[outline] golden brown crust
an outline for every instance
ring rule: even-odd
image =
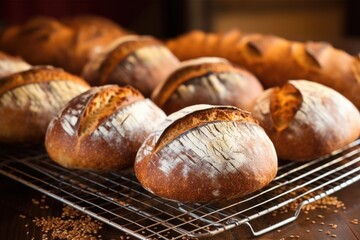
[[[257,79],[250,73],[243,69],[232,66],[229,62],[221,58],[208,57],[189,60],[181,63],[177,69],[167,78],[165,82],[157,87],[152,94],[152,100],[168,114],[178,111],[182,108],[196,104],[231,105],[246,110],[250,110],[253,103],[258,96],[263,92],[263,88]]]
[[[80,136],[84,134],[90,134],[97,128],[115,112],[124,107],[136,101],[145,99],[140,92],[130,87],[126,87],[120,88],[114,85],[103,89],[95,94],[87,103],[80,120],[78,132]]]
[[[114,68],[128,56],[138,49],[149,46],[162,46],[162,44],[158,41],[152,38],[148,37],[144,37],[140,38],[136,41],[127,41],[120,44],[113,50],[109,53],[107,58],[105,60],[101,65],[99,70],[100,74],[99,85],[105,85],[108,80],[110,75],[114,70]]]
[[[136,176],[144,188],[161,197],[184,202],[210,202],[230,199],[251,193],[264,187],[275,177],[277,170],[277,160],[274,148],[272,144],[261,127],[252,119],[251,115],[237,108],[226,106],[195,105],[183,109],[171,115],[159,126],[157,130],[150,134],[138,151],[134,167]]]
[[[139,147],[148,134],[165,118],[165,114],[154,104],[149,100],[142,97],[139,92],[129,87],[123,88],[113,85],[108,85],[100,87],[95,87],[73,99],[67,105],[50,124],[46,134],[45,145],[49,156],[56,162],[65,167],[80,169],[87,169],[99,171],[114,171],[130,167],[133,163],[136,152]]]
[[[274,88],[272,95],[270,99],[270,106],[271,116],[276,130],[279,131],[286,129],[294,118],[296,113],[300,108],[303,100],[301,93],[297,88],[287,82],[285,85],[280,88]]]
[[[268,89],[258,99],[252,112],[254,117],[265,130],[275,146],[279,158],[291,160],[306,161],[314,159],[330,153],[348,144],[357,139],[360,135],[360,116],[359,112],[353,104],[347,99],[334,90],[314,82],[302,80],[289,81],[278,97],[275,88]],[[275,108],[270,106],[275,97],[282,98],[285,104],[279,105]],[[281,123],[275,123],[276,120]],[[282,121],[277,120],[279,117]],[[293,86],[289,89],[289,85]]]
[[[68,73],[62,70],[57,68],[49,67],[43,66],[45,67],[35,67],[29,70],[14,74],[8,77],[3,79],[0,83],[0,95],[17,87],[27,85],[25,84],[43,83],[53,81],[70,81],[75,82],[88,88],[88,84],[82,79],[74,75]]]
[[[175,121],[168,126],[163,132],[159,138],[153,150],[154,155],[159,149],[165,148],[163,147],[178,137],[191,129],[196,128],[207,123],[221,121],[242,122],[257,123],[248,112],[242,111],[236,108],[220,106],[216,108],[216,112],[212,109],[204,109],[192,112],[191,115],[187,115],[180,119]]]
[[[0,81],[0,116],[0,141],[8,143],[38,143],[43,141],[48,124],[58,111],[71,99],[81,93],[89,89],[89,85],[83,80],[58,69],[43,67],[33,69],[12,75]]]
[[[123,86],[130,85],[139,90],[145,97],[149,97],[156,86],[163,81],[168,75],[179,63],[177,59],[165,46],[155,39],[151,37],[137,36],[131,35],[118,38],[105,50],[93,58],[84,68],[82,75],[91,85],[116,84]]]
[[[13,55],[18,55],[22,57],[31,64],[35,65],[39,65],[43,64],[48,65],[61,66],[61,64],[67,56],[69,50],[69,46],[75,33],[69,28],[63,25],[55,19],[47,17],[36,17],[31,19],[22,25],[12,26],[5,29],[2,34],[0,40],[0,49]]]
[[[360,91],[359,58],[350,55],[343,51],[332,47],[330,44],[322,42],[305,42],[305,43],[290,41],[275,36],[256,34],[246,34],[235,30],[224,34],[219,34],[219,41],[211,41],[215,46],[209,47],[214,51],[205,53],[209,55],[223,57],[234,63],[244,67],[256,75],[266,88],[283,85],[289,79],[306,79],[323,84],[336,90],[352,101],[360,109]],[[195,31],[179,37],[168,42],[168,46],[180,60],[186,60],[196,57],[205,56],[203,49],[208,38],[214,39],[213,34],[207,34],[203,32]]]
[[[0,49],[10,53],[10,54],[22,56],[25,60],[34,65],[39,65],[43,64],[57,66],[73,73],[80,74],[83,66],[94,55],[100,51],[118,37],[127,34],[127,32],[111,21],[106,19],[94,16],[76,16],[78,17],[68,18],[62,20],[58,20],[48,17],[36,17],[31,19],[22,25],[15,26],[11,26],[5,29],[0,38]]]
[[[152,97],[153,100],[158,106],[162,107],[169,98],[178,87],[182,84],[192,79],[201,77],[206,75],[210,73],[219,73],[232,71],[236,71],[240,72],[241,71],[236,69],[228,63],[224,62],[224,63],[218,62],[220,63],[206,63],[198,65],[182,68],[180,65],[180,68],[172,73],[167,79],[165,83],[163,84],[159,94]]]

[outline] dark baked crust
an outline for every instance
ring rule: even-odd
[[[136,152],[141,144],[150,132],[165,118],[165,114],[154,104],[149,100],[144,98],[139,92],[132,88],[128,87],[123,88],[113,85],[108,85],[100,87],[95,87],[70,101],[64,109],[50,123],[46,135],[45,143],[46,149],[50,157],[56,162],[64,167],[80,169],[87,169],[101,171],[114,171],[126,168],[132,166]]]
[[[265,130],[274,144],[279,158],[291,160],[306,161],[328,154],[348,144],[357,139],[360,135],[360,116],[359,112],[353,104],[347,99],[337,92],[320,84],[303,80],[297,80],[295,81],[290,81],[280,90],[273,88],[266,90],[263,95],[259,97],[254,107],[253,115]],[[298,91],[301,97],[293,98],[283,94],[277,97],[283,98],[284,104],[276,109],[271,107],[271,100],[279,94],[278,91],[286,91],[290,86]],[[274,121],[274,115],[278,115],[277,118],[283,118],[283,124],[278,128]],[[286,108],[292,108],[292,118],[284,118],[286,114]]]
[[[36,143],[43,141],[48,124],[60,109],[71,99],[81,93],[89,89],[89,85],[83,80],[62,70],[49,67],[39,67],[8,76],[0,81],[0,116],[0,142],[13,143],[23,142],[30,143]]]
[[[248,194],[264,187],[275,177],[277,170],[277,157],[272,143],[263,130],[252,118],[250,114],[235,107],[202,105],[195,105],[183,109],[171,115],[159,126],[157,130],[150,134],[138,151],[134,167],[135,172],[138,179],[144,188],[157,195],[169,199],[186,202],[207,202],[225,200]]]
[[[199,58],[183,62],[174,72],[170,74],[165,83],[157,87],[152,96],[153,101],[159,106],[168,114],[179,110],[185,107],[197,104],[230,105],[238,107],[245,110],[250,110],[255,100],[263,91],[261,84],[251,73],[243,69],[232,66],[229,62],[224,59],[218,58]]]

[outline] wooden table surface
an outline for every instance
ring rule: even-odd
[[[234,229],[215,236],[210,239],[283,239],[338,239],[345,240],[360,239],[360,224],[350,223],[354,219],[360,219],[360,182],[357,182],[342,190],[333,194],[340,200],[344,202],[346,209],[340,209],[335,214],[333,210],[325,209],[319,209],[311,211],[306,215],[303,211],[296,221],[270,233],[257,237],[252,237],[249,229],[245,226],[240,226]],[[0,203],[0,239],[18,240],[35,239],[54,239],[43,233],[40,228],[35,225],[32,220],[36,217],[55,216],[59,216],[64,205],[56,200],[46,197],[46,204],[50,208],[41,208],[38,204],[34,204],[34,199],[38,200],[42,199],[42,194],[32,189],[4,176],[0,175],[0,190],[1,194]],[[99,233],[102,239],[119,239],[128,237],[124,233],[104,224]],[[328,225],[333,224],[337,226],[335,229]],[[326,234],[330,230],[330,235]]]

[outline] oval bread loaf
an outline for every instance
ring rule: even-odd
[[[36,67],[29,70],[17,73],[4,78],[0,82],[0,142],[11,143],[36,143],[43,141],[47,127],[50,121],[56,114],[69,100],[90,88],[87,82],[60,69],[49,67]]]
[[[267,90],[260,96],[255,105],[253,111],[253,116],[258,120],[260,125],[263,127],[274,144],[279,158],[291,160],[297,160],[301,161],[310,160],[328,154],[348,144],[357,139],[360,135],[360,114],[356,107],[347,99],[336,91],[332,89],[317,83],[304,80],[295,80],[290,81],[280,88],[272,88]]]
[[[129,85],[139,90],[146,97],[150,97],[152,92],[158,84],[163,82],[170,72],[174,70],[179,63],[178,59],[159,41],[154,38],[147,36],[141,36],[129,35],[117,39],[105,50],[91,59],[84,68],[82,76],[92,85],[117,84],[121,86]]]
[[[144,98],[138,91],[130,87],[119,87],[115,85],[107,85],[100,87],[95,87],[73,99],[66,106],[50,123],[46,135],[45,143],[46,149],[50,157],[56,162],[64,167],[80,169],[87,169],[101,171],[114,171],[126,168],[132,166],[138,149],[141,144],[150,132],[165,119],[165,114],[153,103],[149,100]]]
[[[227,60],[220,58],[202,58],[194,59],[182,62],[177,69],[170,74],[165,82],[157,87],[152,96],[153,101],[159,106],[168,114],[179,110],[185,107],[197,104],[226,105],[235,106],[245,110],[250,110],[256,98],[263,92],[263,88],[259,81],[252,74],[245,70],[232,66]]]
[[[275,177],[277,170],[277,158],[273,144],[264,131],[257,123],[250,114],[235,107],[227,106],[193,105],[172,114],[153,132],[149,136],[142,145],[137,154],[134,168],[137,178],[144,188],[153,193],[164,198],[185,202],[209,202],[229,199],[248,194],[260,189],[265,186]]]

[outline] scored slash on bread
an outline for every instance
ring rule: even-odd
[[[218,73],[230,71],[237,71],[234,68],[227,60],[219,58],[202,58],[198,59],[194,59],[182,62],[176,70],[170,74],[166,81],[160,85],[160,89],[155,90],[152,95],[152,99],[158,106],[163,107],[165,103],[181,84],[183,84],[189,80],[200,77],[206,75],[210,73]]]
[[[0,81],[0,95],[7,91],[9,91],[17,87],[22,86],[29,84],[42,83],[56,81],[71,81],[76,83],[85,87],[89,86],[84,80],[74,75],[70,74],[66,72],[61,69],[48,66],[36,66],[31,68],[31,69],[27,71],[23,71],[12,75],[7,78],[6,81]]]
[[[179,63],[178,59],[159,41],[152,37],[148,36],[142,36],[131,35],[121,37],[113,41],[106,49],[95,56],[87,63],[83,70],[82,76],[94,86],[109,84],[117,84],[121,86],[131,85],[140,91],[145,97],[149,97],[157,84],[162,83],[167,76]]]
[[[165,114],[153,103],[148,99],[144,99],[140,92],[130,87],[121,87],[114,85],[106,85],[99,87],[93,87],[88,91],[71,100],[55,118],[50,123],[46,134],[45,143],[46,149],[51,159],[64,167],[78,169],[85,169],[99,171],[115,171],[130,167],[132,166],[138,148],[150,132],[165,119]]]
[[[207,57],[183,61],[168,77],[164,83],[158,85],[152,95],[152,100],[167,113],[169,114],[179,110],[185,107],[197,104],[228,105],[235,106],[245,110],[250,110],[253,103],[258,96],[263,92],[263,88],[258,80],[252,74],[245,70],[232,65],[226,60],[221,58]]]
[[[248,122],[252,122],[257,124],[257,121],[252,118],[249,113],[242,111],[235,111],[238,109],[234,107],[232,108],[228,106],[219,106],[216,111],[209,111],[208,109],[196,110],[191,113],[193,114],[186,115],[182,118],[177,120],[172,123],[163,131],[156,144],[153,151],[154,155],[158,149],[161,149],[167,144],[179,136],[179,135],[192,129],[211,122],[226,121]]]
[[[161,197],[182,202],[210,202],[230,199],[251,193],[265,186],[275,177],[277,170],[277,157],[272,143],[263,130],[251,116],[251,114],[235,107],[227,106],[193,105],[172,114],[148,136],[140,148],[137,154],[134,167],[135,173],[139,181],[145,189]]]
[[[81,117],[79,118],[81,119],[78,132],[79,136],[83,134],[88,134],[92,132],[101,125],[101,123],[107,120],[109,116],[115,113],[120,109],[136,101],[144,99],[142,95],[137,91],[132,88],[128,87],[121,89],[115,86],[108,86],[100,92],[96,92],[94,96],[88,101]]]
[[[43,141],[47,127],[50,121],[56,114],[69,100],[90,88],[87,82],[75,76],[65,72],[63,70],[50,67],[41,66],[25,71],[16,73],[4,78],[0,82],[0,113],[2,117],[0,119],[0,141],[8,143],[37,143]]]
[[[274,125],[274,126],[277,131],[281,131],[287,128],[295,116],[296,112],[300,109],[303,99],[300,91],[294,86],[288,83],[280,88],[275,88],[272,95],[270,99],[270,107],[271,115]]]
[[[264,129],[274,144],[279,158],[288,160],[307,161],[329,154],[336,150],[345,146],[355,140],[360,136],[360,114],[357,108],[347,99],[339,93],[332,89],[320,84],[314,82],[303,80],[292,80],[287,83],[281,88],[272,88],[268,89],[257,99],[252,112],[254,117]]]
[[[305,79],[319,83],[334,89],[342,94],[355,104],[355,106],[360,109],[360,59],[334,47],[327,43],[323,42],[301,42],[289,41],[283,38],[269,35],[242,33],[236,29],[227,33],[219,34],[215,38],[213,33],[207,33],[200,31],[193,31],[174,39],[168,41],[167,46],[181,61],[198,57],[211,56],[223,57],[227,59],[231,62],[241,66],[253,73],[266,88],[277,86],[282,86],[287,80],[294,79]]]

